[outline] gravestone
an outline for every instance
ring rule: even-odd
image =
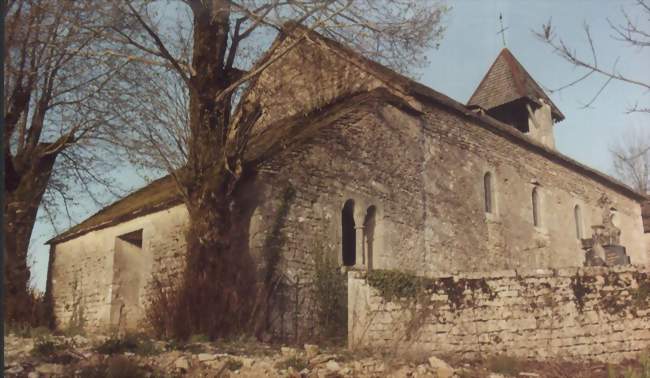
[[[585,250],[585,266],[603,266],[626,265],[631,263],[629,256],[627,256],[625,247],[620,244],[620,240],[621,230],[615,226],[612,220],[614,215],[611,208],[606,207],[603,216],[603,224],[592,226],[592,239],[582,239],[582,249]]]
[[[609,246],[604,246],[605,252],[605,261],[607,266],[618,265],[623,265],[630,264],[630,257],[626,255],[626,251],[625,247],[618,245],[611,245]]]

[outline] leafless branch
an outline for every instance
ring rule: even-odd
[[[647,193],[650,188],[650,134],[647,130],[638,128],[631,128],[626,131],[617,142],[610,147],[610,152],[613,158],[614,173],[620,179],[635,189],[642,193]]]
[[[601,96],[607,86],[614,80],[650,91],[650,83],[621,73],[617,67],[621,57],[617,57],[610,70],[602,67],[599,63],[599,58],[596,47],[589,25],[585,24],[583,28],[590,54],[590,58],[585,58],[579,55],[576,50],[567,45],[563,39],[557,38],[550,19],[547,24],[543,24],[540,31],[533,31],[538,39],[551,47],[556,54],[574,66],[585,70],[586,72],[570,82],[557,88],[551,90],[551,92],[560,91],[578,84],[593,76],[602,76],[605,80],[594,95],[583,107],[589,107]],[[633,20],[625,9],[621,9],[621,13],[625,21],[623,24],[615,24],[612,20],[606,19],[613,33],[612,38],[638,48],[650,47],[650,31],[642,29],[641,23]],[[645,0],[637,0],[637,6],[645,18],[650,17],[650,7]],[[628,112],[642,112],[648,107],[640,107],[636,106],[628,110]]]

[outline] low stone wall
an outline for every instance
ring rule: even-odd
[[[348,341],[351,348],[366,346],[393,348],[399,352],[419,350],[442,354],[450,353],[471,356],[482,354],[503,354],[540,359],[555,357],[593,359],[613,362],[637,356],[639,352],[650,346],[650,268],[636,266],[621,266],[609,268],[593,267],[550,270],[544,269],[524,271],[507,270],[501,272],[461,274],[445,277],[423,278],[393,271],[348,272]]]

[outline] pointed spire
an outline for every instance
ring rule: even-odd
[[[541,105],[541,99],[550,105],[553,117],[557,121],[563,120],[564,116],[536,82],[517,60],[507,48],[503,48],[471,97],[468,102],[468,106],[477,106],[489,111],[491,109],[522,99],[526,99],[534,103]]]

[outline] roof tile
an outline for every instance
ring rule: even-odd
[[[565,117],[536,82],[506,47],[500,53],[488,71],[471,97],[468,102],[468,106],[478,106],[484,109],[488,110],[499,106],[522,98],[526,98],[538,104],[540,98],[544,99],[551,107],[554,118],[561,121]]]

